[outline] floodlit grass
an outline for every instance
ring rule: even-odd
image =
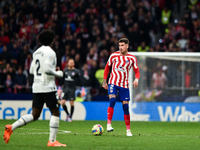
[[[115,149],[124,150],[147,150],[145,149],[152,150],[162,149],[171,150],[175,150],[179,149],[184,150],[195,150],[200,149],[200,123],[178,122],[131,122],[131,128],[133,137],[126,137],[126,130],[124,121],[113,121],[112,124],[114,131],[110,133],[106,133],[106,121],[74,121],[70,123],[68,122],[60,121],[60,125],[57,137],[57,140],[62,143],[67,144],[67,147],[53,148],[55,147],[47,147],[47,144],[49,136],[49,121],[36,121],[14,131],[8,144],[3,143],[3,138],[4,126],[7,124],[12,124],[14,120],[0,120],[0,132],[2,139],[0,143],[0,150],[32,150],[36,149],[39,150],[52,149],[87,150],[117,150]],[[102,136],[94,136],[91,132],[92,126],[95,124],[101,124],[104,128],[104,132]],[[69,130],[72,133],[68,133]]]

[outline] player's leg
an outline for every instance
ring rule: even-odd
[[[32,114],[27,114],[23,116],[15,122],[12,124],[12,131],[16,130],[15,129],[25,125],[29,123],[38,119],[42,110],[42,108],[38,108],[34,107],[32,109]]]
[[[69,122],[72,122],[72,118],[74,111],[74,100],[70,100],[70,107],[71,105],[70,115],[68,119]]]
[[[75,90],[70,90],[72,91],[68,91],[68,94],[70,102],[71,109],[70,110],[70,115],[68,119],[68,122],[72,122],[72,118],[74,111],[74,106],[75,94]]]
[[[27,114],[23,116],[12,124],[13,125],[6,125],[5,127],[5,131],[3,136],[4,138],[5,143],[8,143],[11,135],[14,130],[29,123],[38,119],[42,110],[42,109],[44,102],[42,99],[42,98],[40,94],[35,94],[34,92],[33,97],[32,110],[32,114]]]
[[[34,119],[33,115],[31,114],[27,114],[23,116],[12,124],[13,125],[9,125],[9,124],[5,126],[5,129],[3,137],[6,144],[9,142],[10,137],[12,133],[15,129],[25,125],[33,121]]]
[[[50,92],[52,93],[47,93],[43,94],[43,99],[44,97],[47,106],[50,110],[52,115],[51,116],[49,124],[50,128],[49,142],[48,142],[47,146],[54,147],[65,146],[67,145],[59,143],[56,139],[57,134],[59,125],[59,114],[60,116],[59,107],[58,100],[56,98],[56,92]]]
[[[129,101],[123,101],[122,104],[123,104],[124,118],[127,131],[125,132],[127,132],[127,136],[132,136],[130,128],[130,121],[129,106]]]
[[[125,88],[120,88],[119,91],[119,100],[122,100],[122,104],[124,113],[124,119],[127,131],[126,129],[126,135],[128,136],[132,136],[130,128],[130,121],[129,106],[130,97],[129,94],[129,89]]]
[[[61,100],[61,104],[67,116],[65,121],[67,121],[68,118],[70,114],[69,113],[66,105],[66,101],[67,100],[63,99]]]
[[[66,113],[67,116],[65,120],[66,122],[68,119],[70,114],[69,113],[66,105],[66,101],[68,98],[68,93],[66,91],[61,101],[61,104],[63,108]]]
[[[114,111],[114,107],[116,102],[116,98],[117,90],[115,86],[116,85],[110,84],[108,86],[108,91],[110,104],[107,110],[107,131],[110,132],[114,130],[111,125],[111,123]]]

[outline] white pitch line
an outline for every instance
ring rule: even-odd
[[[35,130],[40,130],[44,131],[44,130],[44,129],[37,129],[24,128],[20,128],[18,129],[22,129]],[[71,133],[71,131],[62,130],[58,130],[58,132]],[[45,130],[48,130],[50,129],[45,129]]]
[[[19,133],[19,132],[15,134],[49,134],[49,132],[33,132]],[[62,130],[58,130],[58,134],[62,134],[71,133],[71,131],[66,131],[64,130],[60,131]]]

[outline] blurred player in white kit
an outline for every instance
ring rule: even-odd
[[[56,139],[58,129],[59,125],[59,106],[57,96],[57,88],[55,82],[55,77],[62,77],[63,73],[56,65],[57,60],[56,55],[52,48],[51,48],[54,42],[55,37],[55,33],[51,30],[44,30],[38,36],[39,40],[42,45],[41,47],[36,50],[33,54],[33,60],[31,64],[30,70],[30,74],[34,74],[34,80],[32,88],[33,95],[32,110],[32,114],[28,114],[23,116],[18,120],[11,125],[6,125],[4,135],[3,135],[5,143],[8,143],[11,135],[14,130],[29,123],[38,119],[40,115],[43,108],[44,103],[46,103],[47,107],[50,109],[52,116],[51,116],[49,125],[50,127],[50,133],[49,140],[47,144],[47,146],[54,147],[58,147],[62,146],[66,147],[66,145],[64,144],[59,143]]]

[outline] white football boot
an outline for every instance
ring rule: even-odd
[[[113,128],[112,128],[111,124],[107,124],[107,132],[111,132],[115,129]]]
[[[130,129],[128,130],[126,130],[126,135],[129,136],[133,136]]]

